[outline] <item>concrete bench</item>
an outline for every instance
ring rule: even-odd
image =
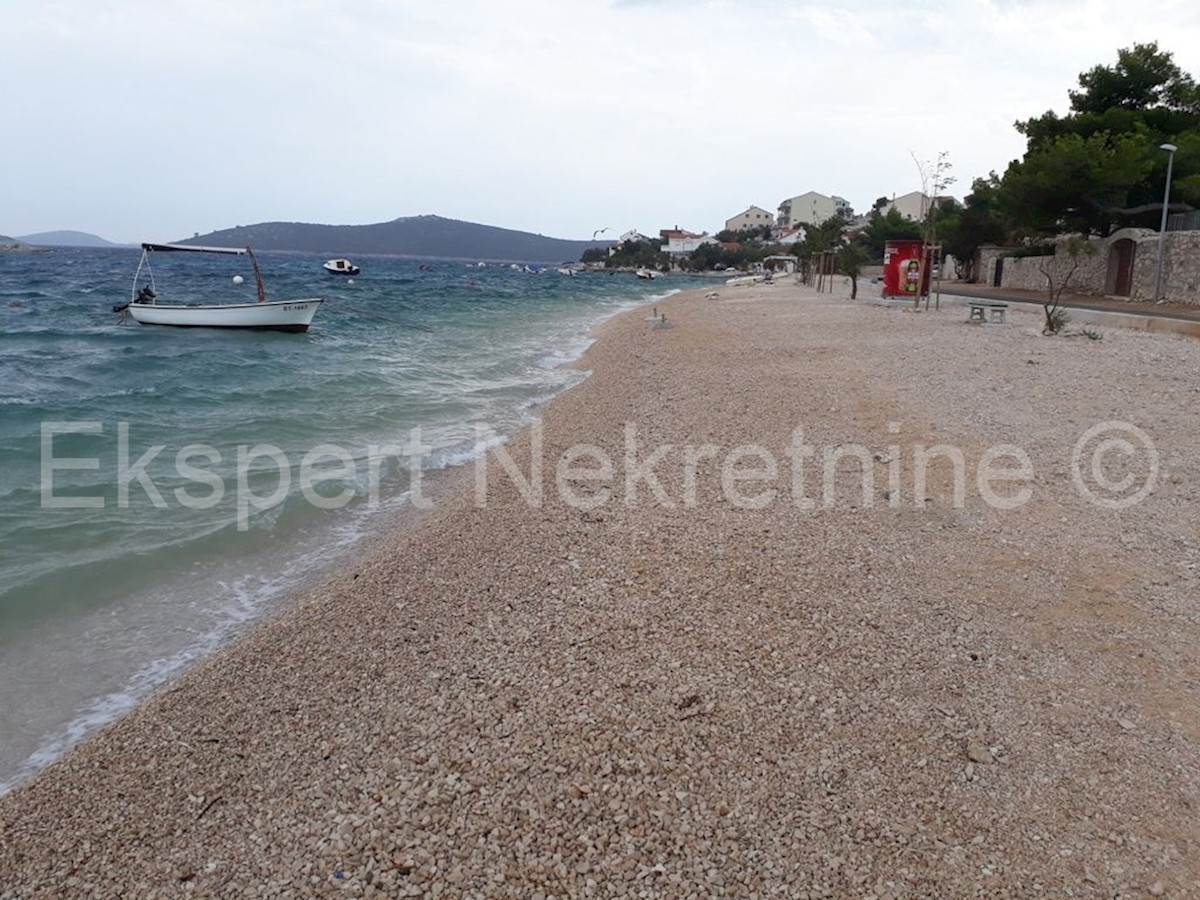
[[[970,308],[968,321],[974,323],[984,323],[988,321],[1002,323],[1006,321],[1006,311],[1008,307],[1008,303],[980,301],[968,303]]]

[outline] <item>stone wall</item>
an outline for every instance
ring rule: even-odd
[[[1091,252],[1079,252],[1077,260],[1072,258],[1067,247],[1068,243],[1065,239],[1057,241],[1054,256],[1018,257],[1009,257],[1004,260],[1002,287],[1039,291],[1048,291],[1050,283],[1047,274],[1052,278],[1057,288],[1078,260],[1078,267],[1069,275],[1068,292],[1103,294],[1108,268],[1108,250],[1107,241],[1093,238],[1087,242]]]
[[[1005,252],[1005,248],[993,245],[985,245],[978,248],[975,276],[978,284],[989,286],[993,286],[996,259]]]
[[[1169,302],[1200,306],[1200,232],[1196,231],[1166,232],[1165,239],[1162,281],[1162,299]],[[1149,239],[1143,239],[1137,246],[1133,283],[1133,300],[1153,300],[1154,296],[1157,255],[1157,235]]]
[[[1089,243],[1096,251],[1092,254],[1081,254],[1080,263],[1070,278],[1067,292],[1105,296],[1116,296],[1136,302],[1148,302],[1154,300],[1159,235],[1147,229],[1123,229],[1106,238],[1090,238]],[[1073,264],[1066,237],[1057,240],[1054,257],[1023,257],[1005,256],[1012,248],[986,247],[980,248],[979,284],[994,286],[997,261],[1003,257],[1000,287],[1038,291],[1048,291],[1049,284],[1045,272],[1049,272],[1057,284]],[[1200,231],[1178,231],[1165,234],[1162,285],[1162,299],[1168,302],[1200,306]],[[1129,294],[1121,294],[1116,288],[1120,242],[1129,242],[1125,247],[1133,246],[1133,255]]]

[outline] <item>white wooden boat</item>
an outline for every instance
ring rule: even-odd
[[[142,257],[135,277],[130,301],[112,308],[122,316],[128,315],[140,324],[182,327],[227,328],[297,332],[307,331],[322,301],[321,297],[278,301],[268,301],[256,258],[250,249],[209,247],[173,244],[142,243]],[[177,305],[159,303],[149,262],[150,255],[156,252],[174,252],[179,251],[249,255],[256,281],[257,301],[252,303]],[[146,280],[139,290],[143,268],[147,274]]]
[[[185,327],[234,328],[299,332],[307,331],[322,300],[313,298],[304,300],[267,302],[263,303],[183,306],[153,304],[131,304],[128,310],[131,317],[140,324]]]
[[[336,274],[353,276],[360,274],[361,269],[346,259],[342,258],[327,260],[322,266],[326,271],[332,274]]]

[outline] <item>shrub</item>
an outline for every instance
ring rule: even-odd
[[[1043,334],[1050,335],[1060,334],[1065,328],[1071,319],[1065,309],[1058,307],[1046,313],[1046,324],[1043,330]]]

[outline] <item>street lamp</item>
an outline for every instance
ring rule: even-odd
[[[1162,274],[1165,243],[1165,233],[1167,224],[1170,189],[1174,154],[1178,149],[1176,145],[1169,143],[1160,144],[1160,149],[1168,152],[1168,161],[1166,181],[1158,244],[1158,252],[1154,298],[1155,304],[1161,301]]]

